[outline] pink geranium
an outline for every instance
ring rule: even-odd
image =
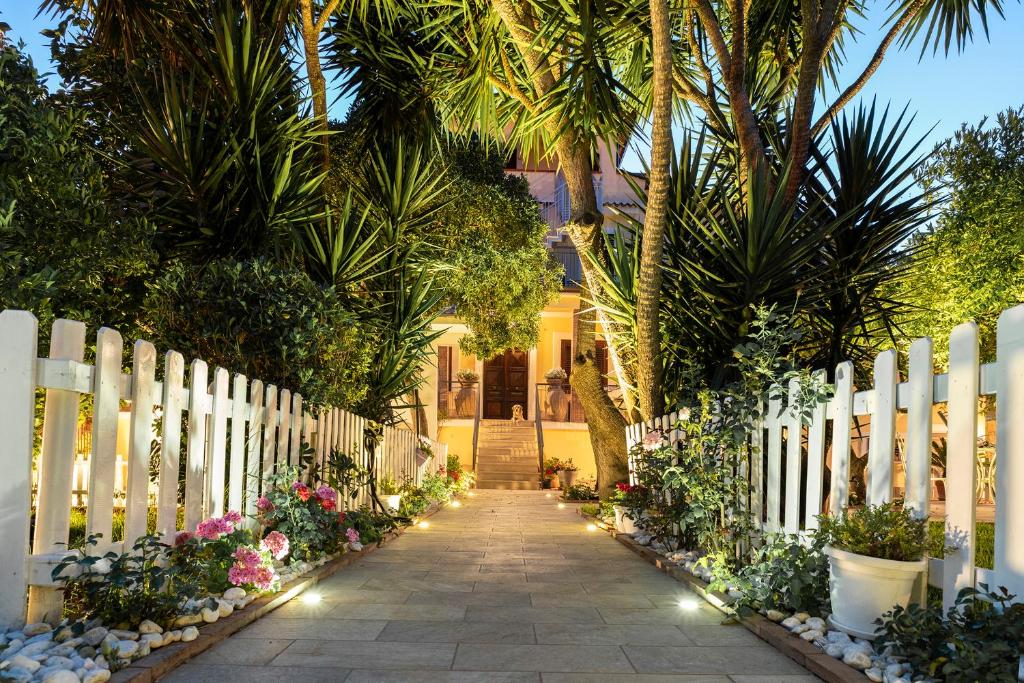
[[[273,503],[265,496],[261,496],[257,502],[257,509],[264,512],[273,510],[275,507]]]
[[[239,586],[250,585],[264,591],[271,589],[277,577],[272,567],[268,566],[260,552],[252,548],[244,546],[238,546],[232,555],[236,563],[228,570],[228,580],[234,585]]]
[[[348,528],[346,531],[346,536],[349,543],[359,543],[360,539],[359,533],[353,528]]]
[[[203,539],[210,540],[218,540],[222,535],[234,533],[234,523],[226,517],[212,517],[199,523],[196,529],[196,536]]]
[[[174,546],[179,546],[183,545],[193,538],[194,536],[191,532],[185,531],[181,531],[176,534],[174,541]]]
[[[288,554],[290,546],[288,538],[282,533],[276,530],[270,532],[261,542],[261,548],[270,553],[273,558],[278,560],[282,559]]]
[[[237,524],[241,522],[242,518],[241,514],[238,511],[230,510],[224,515],[223,519],[228,522],[232,524]]]

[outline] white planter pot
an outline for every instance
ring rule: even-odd
[[[387,495],[383,496],[385,506],[389,509],[394,510],[398,510],[400,506],[401,498],[401,494],[396,494],[392,495]]]
[[[827,546],[823,551],[830,557],[830,594],[833,613],[829,619],[832,626],[853,636],[869,639],[875,638],[877,625],[873,622],[897,605],[906,607],[910,600],[916,579],[927,567],[927,559],[908,562],[883,559],[860,555]]]
[[[617,533],[632,534],[637,533],[638,529],[633,520],[626,514],[626,510],[623,506],[615,505],[613,507],[615,514],[615,524]]]
[[[576,479],[578,474],[576,470],[558,470],[558,476],[563,489],[567,488],[573,485]]]

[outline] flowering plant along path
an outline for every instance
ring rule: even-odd
[[[163,678],[179,682],[344,681],[348,683],[384,682],[551,682],[812,683],[816,678],[739,625],[723,625],[721,613],[602,532],[592,531],[571,505],[560,507],[552,494],[541,491],[478,491],[373,554],[345,569]]]

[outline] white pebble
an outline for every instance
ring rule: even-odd
[[[843,645],[836,643],[829,643],[825,648],[825,652],[830,656],[838,659],[843,657]]]
[[[824,632],[826,629],[826,624],[824,620],[818,617],[809,617],[804,623],[816,630]]]
[[[768,619],[774,622],[778,622],[782,621],[785,617],[784,613],[777,610],[768,610],[766,614]]]
[[[29,637],[51,632],[53,630],[51,624],[40,622],[38,623],[26,624],[22,631],[24,635]]]
[[[876,683],[882,683],[883,679],[883,674],[881,670],[876,667],[871,667],[864,671],[865,676],[870,680]]]
[[[98,668],[89,671],[82,679],[82,683],[104,683],[110,679],[112,673],[107,669]]]
[[[181,637],[181,642],[188,642],[196,640],[198,636],[198,629],[194,626],[190,626],[183,629]]]
[[[137,654],[139,650],[139,642],[132,640],[122,640],[117,643],[116,649],[115,647],[116,656],[121,659],[129,659]]]
[[[797,620],[804,622],[811,617],[807,612],[800,612],[793,615]]]
[[[869,668],[872,664],[871,658],[861,650],[844,650],[843,662],[854,668],[862,670]]]
[[[801,639],[805,640],[810,642],[822,637],[823,635],[821,631],[813,629],[809,629],[799,634]]]
[[[79,683],[79,677],[72,671],[64,669],[62,670],[56,670],[47,674],[41,679],[43,683]]]
[[[142,635],[140,642],[147,645],[152,649],[160,648],[163,645],[164,635],[160,633],[148,633]]]
[[[794,617],[788,617],[781,622],[781,626],[782,626],[790,630],[802,624],[802,622]]]
[[[218,609],[214,609],[205,607],[201,611],[201,617],[204,622],[208,623],[212,623],[216,622],[219,618],[220,614]]]
[[[234,605],[230,602],[222,599],[217,601],[218,605],[218,611],[219,617],[227,617],[232,613],[234,609]]]
[[[163,628],[151,620],[145,620],[140,623],[138,630],[139,634],[158,634],[163,632]]]
[[[246,591],[239,587],[233,587],[228,589],[223,593],[223,599],[228,600],[236,601],[246,597]]]
[[[33,673],[41,667],[40,662],[20,654],[16,654],[8,661],[10,667],[19,667],[31,673]]]

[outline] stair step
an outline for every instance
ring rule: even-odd
[[[531,481],[476,481],[476,488],[486,488],[502,490],[533,490],[540,487],[536,479]]]

